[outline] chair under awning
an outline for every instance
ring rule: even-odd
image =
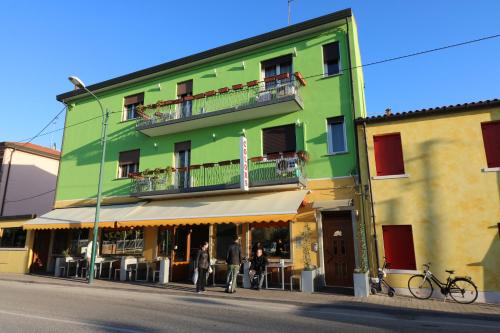
[[[95,206],[91,206],[89,207],[81,207],[56,209],[34,219],[28,221],[23,224],[24,230],[51,229],[89,228],[92,228],[94,224],[95,212]],[[99,227],[104,228],[110,228],[115,227],[117,221],[123,220],[126,216],[145,203],[136,203],[138,204],[115,205],[101,206]]]
[[[227,223],[289,222],[296,220],[297,211],[308,191],[298,190],[267,193],[250,193],[229,195],[153,201],[142,206],[117,223],[117,227],[137,227],[202,224]]]

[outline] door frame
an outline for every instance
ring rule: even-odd
[[[337,209],[315,209],[315,215],[317,223],[318,233],[318,248],[320,265],[319,270],[321,288],[322,287],[326,286],[325,267],[325,260],[323,244],[323,213],[341,211],[351,211],[351,224],[353,231],[353,240],[354,252],[355,270],[360,270],[359,261],[359,242],[356,231],[357,218],[356,215],[356,210],[354,206],[349,207],[344,207]],[[354,271],[353,273],[353,280],[354,278]]]

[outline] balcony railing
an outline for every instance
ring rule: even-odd
[[[242,120],[296,111],[302,108],[302,100],[299,93],[299,87],[305,83],[303,79],[296,79],[285,73],[287,75],[278,75],[265,82],[251,81],[244,86],[239,84],[203,93],[174,100],[160,101],[154,104],[145,106],[139,109],[139,117],[136,124],[136,129],[142,131],[148,135],[163,135],[168,133],[161,131],[157,133],[148,129],[160,126],[179,123],[184,121],[205,118],[209,116],[222,116],[226,114],[253,108],[273,105],[284,102],[283,108],[275,108],[268,110],[262,110],[262,113],[251,112],[233,119]],[[192,127],[201,127],[214,125],[205,121],[202,121]],[[170,128],[169,133],[184,130],[183,126],[178,126],[181,130],[173,127]],[[220,117],[219,122],[224,124],[228,120]]]
[[[234,160],[215,163],[207,163],[200,165],[193,165],[188,168],[176,168],[158,169],[151,171],[146,171],[141,174],[133,176],[131,192],[136,196],[154,195],[232,189],[237,189],[240,185],[240,160]],[[302,183],[305,177],[303,163],[297,156],[287,156],[279,155],[266,158],[261,157],[250,159],[248,164],[249,172],[249,187],[272,185]]]

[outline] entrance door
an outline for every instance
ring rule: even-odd
[[[46,272],[48,261],[50,240],[51,236],[51,230],[41,230],[35,232],[35,236],[33,248],[33,258],[32,263],[30,268],[30,272],[35,273],[42,273]]]
[[[323,239],[323,243],[325,267],[325,278],[327,286],[353,287],[353,273],[355,265],[351,211],[326,213],[322,217]]]

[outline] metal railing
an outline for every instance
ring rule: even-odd
[[[276,103],[293,96],[300,99],[299,88],[302,85],[296,80],[290,79],[265,83],[260,83],[252,87],[247,87],[234,90],[229,89],[225,92],[217,92],[213,91],[213,94],[206,93],[188,97],[192,100],[178,100],[173,103],[166,105],[162,103],[156,103],[157,107],[144,110],[143,116],[137,119],[136,127],[141,128],[169,122],[174,120],[185,119],[198,115],[230,109],[246,109],[266,104],[271,104]]]
[[[132,181],[131,193],[135,194],[153,192],[162,192],[173,193],[217,190],[238,188],[240,183],[240,160],[233,160],[214,163],[207,163],[200,165],[193,165],[187,168],[183,168],[164,170],[157,169],[153,171],[146,171],[139,175],[135,175]],[[298,182],[305,177],[304,173],[303,162],[296,156],[280,156],[273,157],[250,159],[248,165],[250,186],[262,186],[269,185],[286,184]]]
[[[103,241],[102,250],[102,255],[109,254],[142,254],[144,246],[144,239],[135,239],[133,240],[125,240],[107,241]]]

